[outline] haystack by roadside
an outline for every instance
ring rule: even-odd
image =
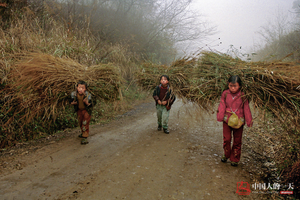
[[[88,67],[82,65],[70,59],[63,58],[59,58],[49,55],[36,53],[25,56],[19,63],[12,67],[9,77],[9,81],[5,88],[1,91],[4,98],[4,104],[1,112],[4,113],[5,118],[2,122],[2,127],[8,127],[12,121],[21,123],[30,123],[34,118],[41,117],[43,120],[54,119],[59,110],[64,109],[70,92],[75,89],[76,83],[80,80],[87,81],[89,90],[95,97],[97,99],[114,100],[118,98],[121,78],[116,67],[111,64],[100,65]]]

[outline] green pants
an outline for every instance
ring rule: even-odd
[[[163,127],[163,129],[168,129],[168,122],[170,109],[169,111],[167,111],[166,106],[157,104],[156,108],[157,110],[158,125]]]

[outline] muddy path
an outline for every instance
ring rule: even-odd
[[[70,137],[39,148],[32,152],[18,155],[14,157],[13,162],[20,164],[11,170],[2,170],[0,177],[0,199],[140,199],[189,199],[193,200],[204,199],[258,199],[254,195],[244,196],[236,194],[237,182],[244,181],[251,183],[249,175],[244,169],[242,161],[238,167],[233,167],[229,163],[222,163],[220,159],[223,152],[222,147],[222,124],[217,122],[214,114],[210,115],[206,114],[199,115],[199,113],[192,104],[184,105],[178,100],[172,108],[169,121],[170,131],[169,136],[161,131],[157,131],[156,112],[153,101],[143,104],[105,125],[94,125],[90,126],[91,134],[89,145],[80,145],[79,129],[73,129],[70,133]]]

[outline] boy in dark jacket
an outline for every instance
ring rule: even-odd
[[[83,81],[78,81],[76,90],[71,93],[70,103],[75,106],[74,107],[76,113],[77,112],[78,119],[80,127],[83,133],[78,136],[81,138],[83,138],[81,142],[81,144],[88,144],[87,138],[89,135],[89,123],[91,118],[92,110],[92,102],[91,95],[87,90],[87,83]]]
[[[160,85],[156,87],[155,91],[154,89],[153,97],[156,102],[157,115],[158,119],[158,128],[159,132],[163,127],[164,133],[169,134],[168,125],[169,113],[172,105],[176,99],[175,95],[172,92],[169,86],[169,77],[166,75],[162,75],[160,78]]]

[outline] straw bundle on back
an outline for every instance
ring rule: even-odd
[[[50,55],[42,54],[30,54],[23,59],[23,60],[13,67],[10,73],[10,84],[1,92],[5,92],[5,107],[10,109],[5,111],[6,114],[11,113],[11,117],[4,120],[6,122],[5,127],[14,119],[23,121],[26,123],[30,122],[36,117],[40,117],[44,119],[48,119],[52,116],[54,119],[59,109],[64,108],[71,91],[75,89],[76,83],[80,80],[84,80],[89,84],[88,88],[95,97],[99,99],[113,100],[117,98],[120,85],[121,78],[115,66],[111,65],[103,65],[93,66],[88,68],[70,59],[57,58]]]
[[[298,124],[298,119],[300,115],[300,90],[296,90],[300,83],[300,66],[293,63],[250,63],[242,61],[238,59],[234,59],[226,55],[221,55],[209,52],[204,52],[197,58],[184,58],[177,61],[167,68],[163,67],[164,73],[170,75],[170,83],[177,95],[182,98],[195,102],[206,109],[212,109],[215,103],[219,102],[222,91],[227,89],[227,80],[232,75],[239,75],[243,81],[243,85],[242,89],[246,97],[253,102],[256,107],[263,108],[270,111],[282,120],[289,115],[288,117],[293,120],[294,124]],[[153,87],[158,81],[156,73],[162,73],[161,67],[157,66],[143,66],[143,70],[138,75],[138,81],[145,89],[150,87],[144,83],[151,83]]]
[[[137,83],[147,90],[151,90],[155,88],[159,83],[161,75],[165,74],[171,76],[170,83],[170,84],[174,91],[180,90],[187,86],[189,86],[189,81],[191,81],[187,79],[191,76],[191,70],[193,70],[193,61],[185,60],[187,59],[183,59],[176,62],[170,67],[163,66],[146,63],[147,64],[142,65],[142,70],[137,72],[136,76],[137,78]],[[185,65],[185,67],[182,67],[183,62]]]

